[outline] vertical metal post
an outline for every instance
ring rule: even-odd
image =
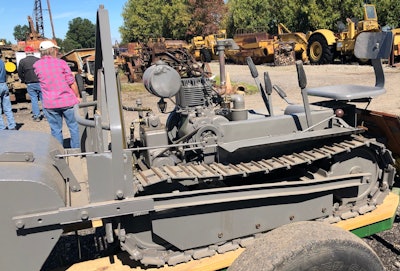
[[[114,61],[112,53],[111,36],[108,13],[101,4],[97,12],[96,33],[95,76],[94,88],[96,89],[93,99],[98,101],[98,108],[95,109],[100,116],[97,120],[96,126],[100,126],[102,121],[109,122],[110,130],[109,136],[111,140],[110,144],[104,145],[101,148],[110,148],[112,152],[103,152],[87,157],[88,166],[89,182],[95,182],[89,186],[91,195],[91,201],[96,202],[115,199],[121,199],[133,196],[134,192],[132,186],[133,179],[131,154],[124,150],[127,146],[125,135],[124,120],[122,114],[121,98],[118,89],[117,80],[114,67]]]
[[[225,93],[226,87],[226,80],[225,61],[225,57],[224,52],[225,48],[225,44],[223,40],[218,40],[217,43],[217,52],[219,57],[220,75],[220,86],[222,90],[223,88],[223,93]]]

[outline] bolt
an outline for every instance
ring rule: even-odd
[[[84,211],[81,212],[81,218],[82,220],[86,220],[90,217],[89,216],[88,212],[84,210]]]
[[[295,215],[294,217],[293,215],[289,217],[290,221],[293,221],[295,217]]]
[[[223,237],[223,233],[218,233],[218,238],[222,238]]]
[[[322,213],[326,213],[327,212],[327,208],[322,208]]]
[[[257,229],[259,229],[261,225],[260,224],[256,224],[255,227]]]
[[[16,227],[19,229],[23,229],[25,225],[23,221],[20,220],[16,222]]]
[[[124,194],[122,190],[118,190],[116,193],[117,200],[118,199],[122,199],[124,195]]]

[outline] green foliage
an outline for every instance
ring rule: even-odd
[[[89,20],[78,17],[73,19],[73,20],[69,22],[69,28],[66,34],[66,38],[62,43],[63,50],[67,52],[74,49],[87,48],[91,48],[95,46],[95,25]]]
[[[278,24],[283,23],[291,30],[297,32],[305,32],[323,28],[338,32],[338,22],[346,23],[347,17],[356,21],[363,20],[363,10],[364,0],[226,0],[172,0],[166,1],[156,0],[152,1],[142,0],[127,0],[122,15],[124,19],[124,24],[120,29],[124,42],[145,40],[149,37],[161,37],[177,39],[182,39],[185,35],[203,35],[214,33],[219,29],[227,29],[228,37],[233,37],[237,29],[257,29],[261,28],[272,34],[276,34]],[[371,3],[376,5],[379,22],[381,26],[389,25],[393,28],[399,27],[400,7],[395,0],[372,0]]]
[[[371,3],[376,5],[377,15],[378,13],[378,19],[381,26],[389,26],[392,28],[396,28],[400,27],[400,6],[397,1],[387,0],[382,0],[378,1],[374,0],[376,1],[371,1]]]
[[[124,21],[124,25],[120,27],[120,31],[122,38],[123,42],[140,41],[144,41],[151,37],[161,37],[163,33],[163,21],[162,8],[164,1],[160,0],[146,1],[148,0],[128,0],[125,5],[122,14]]]
[[[162,37],[172,39],[183,39],[188,36],[214,33],[219,29],[226,10],[225,5],[223,0],[171,0],[167,1],[157,0],[150,1],[144,0],[128,0],[123,9],[122,16],[124,20],[124,24],[119,29],[123,42],[141,41],[145,41],[149,38],[155,37],[156,38]]]
[[[227,3],[229,4],[228,20],[227,18],[228,34],[229,36],[233,36],[238,29],[254,29],[261,28],[267,31],[271,30],[270,29],[269,24],[272,18],[272,15],[270,11],[272,6],[271,4],[272,0],[231,0]]]
[[[14,30],[13,35],[16,41],[24,41],[26,40],[30,30],[28,26],[26,25],[18,25],[14,27]]]
[[[336,32],[338,29],[338,22],[340,21],[346,24],[346,19],[350,18],[356,21],[363,20],[363,10],[364,0],[252,0],[228,0],[227,5],[229,10],[228,15],[225,19],[225,23],[228,31],[228,36],[233,36],[237,28],[252,28],[255,26],[268,26],[269,33],[273,34],[277,34],[277,26],[280,22],[284,24],[291,30],[297,32],[304,32],[311,31],[322,28],[326,28]],[[395,1],[389,0],[372,0],[371,5],[375,3],[379,22],[381,26],[390,25],[392,28],[399,27],[400,7]]]
[[[62,51],[66,53],[67,52],[71,51],[71,50],[83,48],[79,43],[71,39],[65,39],[60,45]]]
[[[186,34],[186,29],[188,29],[191,18],[188,8],[186,4],[186,0],[171,0],[170,3],[166,3],[162,10],[163,23],[162,34],[163,37],[171,38],[176,39],[184,39]]]
[[[11,45],[11,42],[7,40],[4,38],[0,38],[0,43],[3,44],[7,45]]]

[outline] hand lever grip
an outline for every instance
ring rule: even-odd
[[[265,90],[267,94],[267,95],[271,95],[272,91],[272,85],[268,72],[264,72],[264,80]]]
[[[302,61],[296,61],[296,66],[298,77],[299,88],[300,87],[302,89],[306,88],[307,84],[307,80],[304,69]]]
[[[258,76],[258,72],[254,63],[252,59],[250,58],[252,57],[246,57],[246,61],[249,68],[252,76],[253,78],[257,78]]]

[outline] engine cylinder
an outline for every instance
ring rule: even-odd
[[[205,105],[206,97],[211,95],[211,83],[209,79],[197,78],[185,78],[181,80],[182,82],[182,86],[181,91],[177,93],[176,98],[176,103],[179,107],[184,108],[190,107],[201,106]]]

